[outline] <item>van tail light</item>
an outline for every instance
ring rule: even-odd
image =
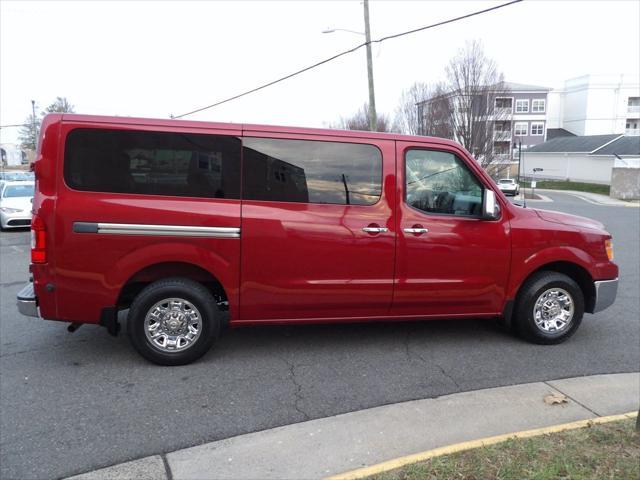
[[[31,227],[31,262],[35,264],[47,263],[46,246],[46,228],[43,220],[38,216],[34,214],[32,218]]]

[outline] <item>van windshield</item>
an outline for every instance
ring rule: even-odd
[[[29,197],[32,197],[34,194],[34,185],[12,185],[6,187],[3,193],[3,198]]]

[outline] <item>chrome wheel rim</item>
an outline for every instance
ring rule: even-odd
[[[147,339],[153,347],[163,352],[174,352],[186,350],[196,343],[202,332],[202,317],[197,308],[190,302],[181,298],[167,298],[158,302],[151,307],[147,313],[144,324],[145,334]]]
[[[546,333],[558,333],[567,329],[573,319],[574,311],[574,303],[572,297],[566,290],[559,288],[551,288],[542,293],[535,302],[533,310],[533,314],[536,325],[540,330]]]

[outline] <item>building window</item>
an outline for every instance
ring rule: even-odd
[[[531,125],[531,135],[534,136],[542,136],[544,133],[544,123],[542,122],[532,122]]]
[[[512,109],[512,98],[499,97],[495,99],[495,110],[507,110],[511,111]]]
[[[545,111],[545,103],[546,103],[544,99],[534,99],[533,101],[532,99],[531,109],[532,113],[544,113]]]
[[[628,100],[628,113],[639,113],[640,111],[640,97],[629,97]]]
[[[516,113],[528,113],[529,111],[529,100],[527,99],[519,99],[521,100],[516,100]]]
[[[516,123],[514,127],[514,132],[515,136],[527,136],[528,134],[528,124],[526,123]]]

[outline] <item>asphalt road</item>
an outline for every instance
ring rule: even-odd
[[[551,193],[554,203],[537,204],[541,207],[592,217],[603,222],[614,236],[616,260],[621,267],[619,296],[615,305],[598,315],[587,315],[578,333],[567,343],[556,346],[533,346],[503,332],[491,321],[450,321],[293,327],[258,327],[228,331],[209,354],[193,365],[181,367],[160,367],[147,363],[133,351],[124,335],[113,339],[102,328],[87,326],[70,335],[65,324],[21,317],[15,308],[15,295],[27,277],[29,232],[0,232],[0,477],[4,479],[57,478],[137,458],[250,432],[369,407],[475,389],[601,373],[630,372],[640,370],[640,265],[638,243],[640,236],[640,208],[597,206],[567,195]]]

